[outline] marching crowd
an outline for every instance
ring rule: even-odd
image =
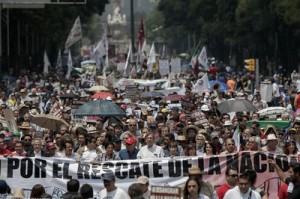
[[[217,89],[194,94],[192,81],[186,80],[184,84],[185,93],[179,101],[180,106],[172,106],[175,101],[154,97],[150,99],[139,98],[134,102],[125,99],[122,91],[113,90],[114,98],[108,98],[103,100],[113,100],[126,114],[125,116],[110,118],[100,116],[86,119],[77,124],[72,114],[75,106],[75,99],[82,104],[91,100],[90,95],[77,80],[65,85],[54,77],[43,79],[36,79],[32,81],[20,76],[13,87],[5,82],[0,94],[0,155],[6,157],[48,157],[69,158],[77,161],[96,165],[104,161],[115,160],[126,160],[167,157],[172,158],[179,156],[211,156],[235,153],[239,151],[260,151],[291,156],[298,156],[300,148],[300,120],[297,116],[297,110],[300,106],[300,89],[294,98],[291,93],[292,83],[286,83],[280,75],[273,77],[271,82],[272,88],[272,102],[267,103],[261,96],[259,89],[255,90],[252,96],[252,90],[243,89],[244,83],[239,83],[240,77],[234,77],[228,73],[219,80],[224,83],[228,83],[229,89],[221,92]],[[202,172],[197,168],[191,167],[189,177],[183,188],[183,198],[217,198],[221,199],[236,198],[268,198],[268,194],[261,190],[254,187],[256,175],[255,171],[249,169],[241,174],[236,167],[227,167],[224,184],[219,187],[215,188],[212,182],[206,182],[202,180]],[[270,106],[283,106],[287,110],[277,114],[275,120],[290,122],[290,128],[280,129],[272,125],[261,128],[260,122],[269,120],[268,116],[261,116],[256,112],[221,113],[217,108],[220,103],[232,98],[249,100],[259,111]],[[100,193],[99,198],[150,198],[149,183],[150,179],[145,176],[141,176],[134,185],[130,186],[127,193],[123,190],[115,186],[116,179],[113,173],[105,173],[102,178],[105,187]],[[279,176],[284,182],[278,194],[279,199],[290,198],[299,198],[300,168],[299,164],[291,165],[290,176],[286,177],[279,167],[271,159],[269,163],[273,165]],[[68,192],[62,198],[93,198],[93,187],[88,184],[79,185],[79,181],[73,179],[68,182],[67,187]],[[64,119],[67,123],[54,130],[43,128],[31,122],[32,117],[42,113],[52,114]],[[30,198],[48,197],[43,186],[39,184],[33,187]],[[6,113],[7,109],[11,110],[17,129],[9,132]],[[3,196],[10,193],[9,187],[4,180],[0,180],[0,192]],[[23,190],[17,190],[11,195],[17,198],[25,197],[18,193]],[[147,109],[139,107],[138,103],[147,102]],[[69,93],[75,93],[76,97],[61,97]],[[233,135],[238,131],[239,141]]]

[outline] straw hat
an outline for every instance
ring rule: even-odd
[[[201,175],[204,173],[202,172],[201,172],[200,168],[195,166],[191,166],[193,167],[189,168],[189,175]]]
[[[91,127],[90,125],[87,129],[88,133],[98,133],[99,132],[96,128],[96,127],[91,125]]]
[[[184,128],[183,129],[183,133],[186,137],[186,133],[187,133],[189,129],[193,129],[197,135],[197,132],[198,134],[199,128],[197,126],[193,125],[190,125]]]
[[[13,194],[13,196],[12,194],[13,198],[25,198],[24,190],[21,188],[17,188]]]
[[[21,126],[18,127],[21,129],[31,129],[31,127],[28,122],[23,122]]]

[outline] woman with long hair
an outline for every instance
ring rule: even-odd
[[[206,142],[204,146],[204,151],[205,149],[204,154],[204,156],[209,156],[216,155],[216,150],[214,145],[212,145],[214,144],[210,142]]]
[[[201,186],[198,180],[195,176],[190,176],[186,183],[185,184],[184,190],[184,194],[183,198],[186,199],[209,199],[209,197],[202,194],[200,194]]]
[[[299,154],[299,152],[297,148],[296,144],[294,140],[289,140],[285,142],[284,151],[285,154],[289,156],[295,156]]]

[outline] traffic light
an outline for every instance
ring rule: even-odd
[[[250,71],[255,71],[255,59],[247,59],[243,61],[245,62],[245,68]]]

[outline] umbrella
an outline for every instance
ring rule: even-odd
[[[74,116],[126,116],[126,114],[123,109],[121,109],[118,105],[113,102],[109,100],[93,100],[95,101],[90,101],[79,107],[78,110],[75,111]]]
[[[60,95],[60,99],[73,98],[77,97],[78,95],[74,93],[71,91],[71,92],[64,94]]]
[[[54,115],[48,114],[39,114],[41,115],[34,116],[32,117],[31,122],[41,127],[46,128],[51,130],[55,130],[55,131],[59,129],[61,125],[65,125],[69,126],[69,124],[64,120]]]
[[[234,100],[229,100],[222,102],[218,105],[218,110],[222,113],[234,112],[253,111],[258,111],[258,110],[250,101],[243,99],[238,99]]]
[[[145,98],[158,97],[164,97],[165,95],[163,93],[155,91],[150,91],[148,92],[142,92],[140,96]]]
[[[279,115],[280,115],[284,112],[285,112],[289,111],[284,107],[269,107],[258,111],[257,114],[258,112],[260,116],[269,116],[270,119],[270,117],[272,118],[276,118],[278,114]]]
[[[98,92],[91,96],[92,99],[106,99],[108,97],[112,98],[113,100],[115,97],[112,93],[108,92],[100,92],[102,91]]]
[[[102,91],[108,91],[108,88],[104,87],[106,86],[96,85],[98,86],[93,86],[86,90],[89,91],[93,92]]]
[[[229,90],[230,88],[226,83],[216,80],[212,80],[210,81],[209,82],[210,86],[210,90],[212,90],[212,91],[216,89],[218,89],[218,92],[224,92],[225,90]]]
[[[172,95],[167,96],[162,99],[163,102],[169,101],[173,102],[171,101],[181,101],[181,99],[185,96],[183,95],[174,94]]]

